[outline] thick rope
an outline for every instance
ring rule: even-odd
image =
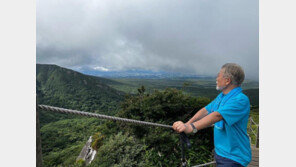
[[[213,164],[217,163],[215,162],[217,161],[214,161],[210,162],[198,165],[194,166],[191,167],[200,167],[207,166]]]
[[[93,117],[104,119],[108,119],[110,120],[126,122],[138,124],[154,126],[166,128],[168,128],[172,129],[172,126],[168,125],[166,125],[155,123],[148,122],[135,120],[131,119],[122,118],[111,116],[104,115],[95,113],[92,113],[80,111],[67,109],[56,107],[45,105],[38,105],[38,108],[44,110],[56,112],[60,113],[73,114],[80,115],[84,116]]]

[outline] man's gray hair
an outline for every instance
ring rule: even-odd
[[[222,77],[226,78],[230,78],[231,79],[231,83],[238,86],[241,86],[242,82],[243,83],[245,76],[244,71],[241,66],[237,65],[239,64],[231,63],[227,63],[223,65],[221,69],[224,69],[224,76]]]

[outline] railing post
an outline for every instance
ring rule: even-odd
[[[250,143],[252,146],[252,139],[250,131],[251,133],[252,124],[252,120],[251,122],[252,117],[249,117],[249,122],[248,120],[249,124],[248,122],[248,128],[247,128],[249,131],[249,135]]]
[[[259,148],[259,127],[258,125],[257,131],[256,144],[256,148]]]
[[[215,156],[215,147],[212,151],[213,158],[214,162],[216,160],[214,154]],[[216,163],[215,163],[211,165],[213,166],[211,167],[216,167]]]
[[[37,104],[36,107],[36,167],[42,167],[42,155],[41,140],[40,129],[39,116],[39,112]]]

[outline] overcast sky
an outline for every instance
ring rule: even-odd
[[[116,0],[43,0],[37,1],[37,63],[54,64],[69,68],[76,69],[88,67],[97,70],[107,71],[139,69],[143,70],[177,72],[192,73],[200,75],[216,75],[222,65],[228,62],[238,63],[244,68],[247,78],[258,80],[259,66],[259,5],[258,0]]]

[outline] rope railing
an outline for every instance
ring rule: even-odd
[[[255,122],[252,117],[249,117],[249,123],[248,128],[250,132],[254,135],[256,139],[255,144],[256,147],[259,148],[259,125],[255,123]],[[253,123],[256,127],[257,131],[257,133],[253,130],[252,125]]]
[[[257,135],[253,129],[252,126],[252,124],[256,125],[256,124],[253,120],[251,116],[249,119],[249,123],[248,128],[250,132],[253,132],[251,133],[257,137]],[[258,126],[257,125],[257,127],[258,127]]]
[[[216,161],[211,161],[213,162],[210,162],[198,165],[194,166],[191,167],[201,167],[211,165],[216,163]]]
[[[172,127],[171,125],[167,125],[156,123],[149,122],[136,120],[124,118],[117,117],[104,115],[100,114],[87,112],[75,110],[68,109],[57,107],[45,105],[37,105],[37,109],[38,109],[55,112],[60,113],[72,114],[84,116],[90,117],[94,117],[98,118],[111,120],[115,121],[119,121],[133,123],[141,125],[146,125],[160,127],[172,129]],[[193,167],[200,167],[209,165],[214,164],[217,162],[213,161],[203,164],[201,164]],[[212,125],[208,127],[212,127],[215,125]]]
[[[257,135],[252,128],[249,128],[253,134],[253,136],[254,134],[257,139]]]
[[[255,123],[255,122],[251,116],[250,118],[250,122],[251,120],[252,124],[256,125],[258,128],[259,125]]]
[[[172,129],[172,126],[168,125],[161,124],[148,122],[144,121],[135,120],[131,119],[117,117],[104,115],[95,113],[92,113],[75,110],[67,109],[56,107],[45,105],[38,105],[38,108],[44,110],[56,112],[61,113],[73,114],[80,115],[84,116],[93,117],[104,119],[108,119],[110,120],[126,122],[138,124],[154,126],[166,128],[168,128]]]

